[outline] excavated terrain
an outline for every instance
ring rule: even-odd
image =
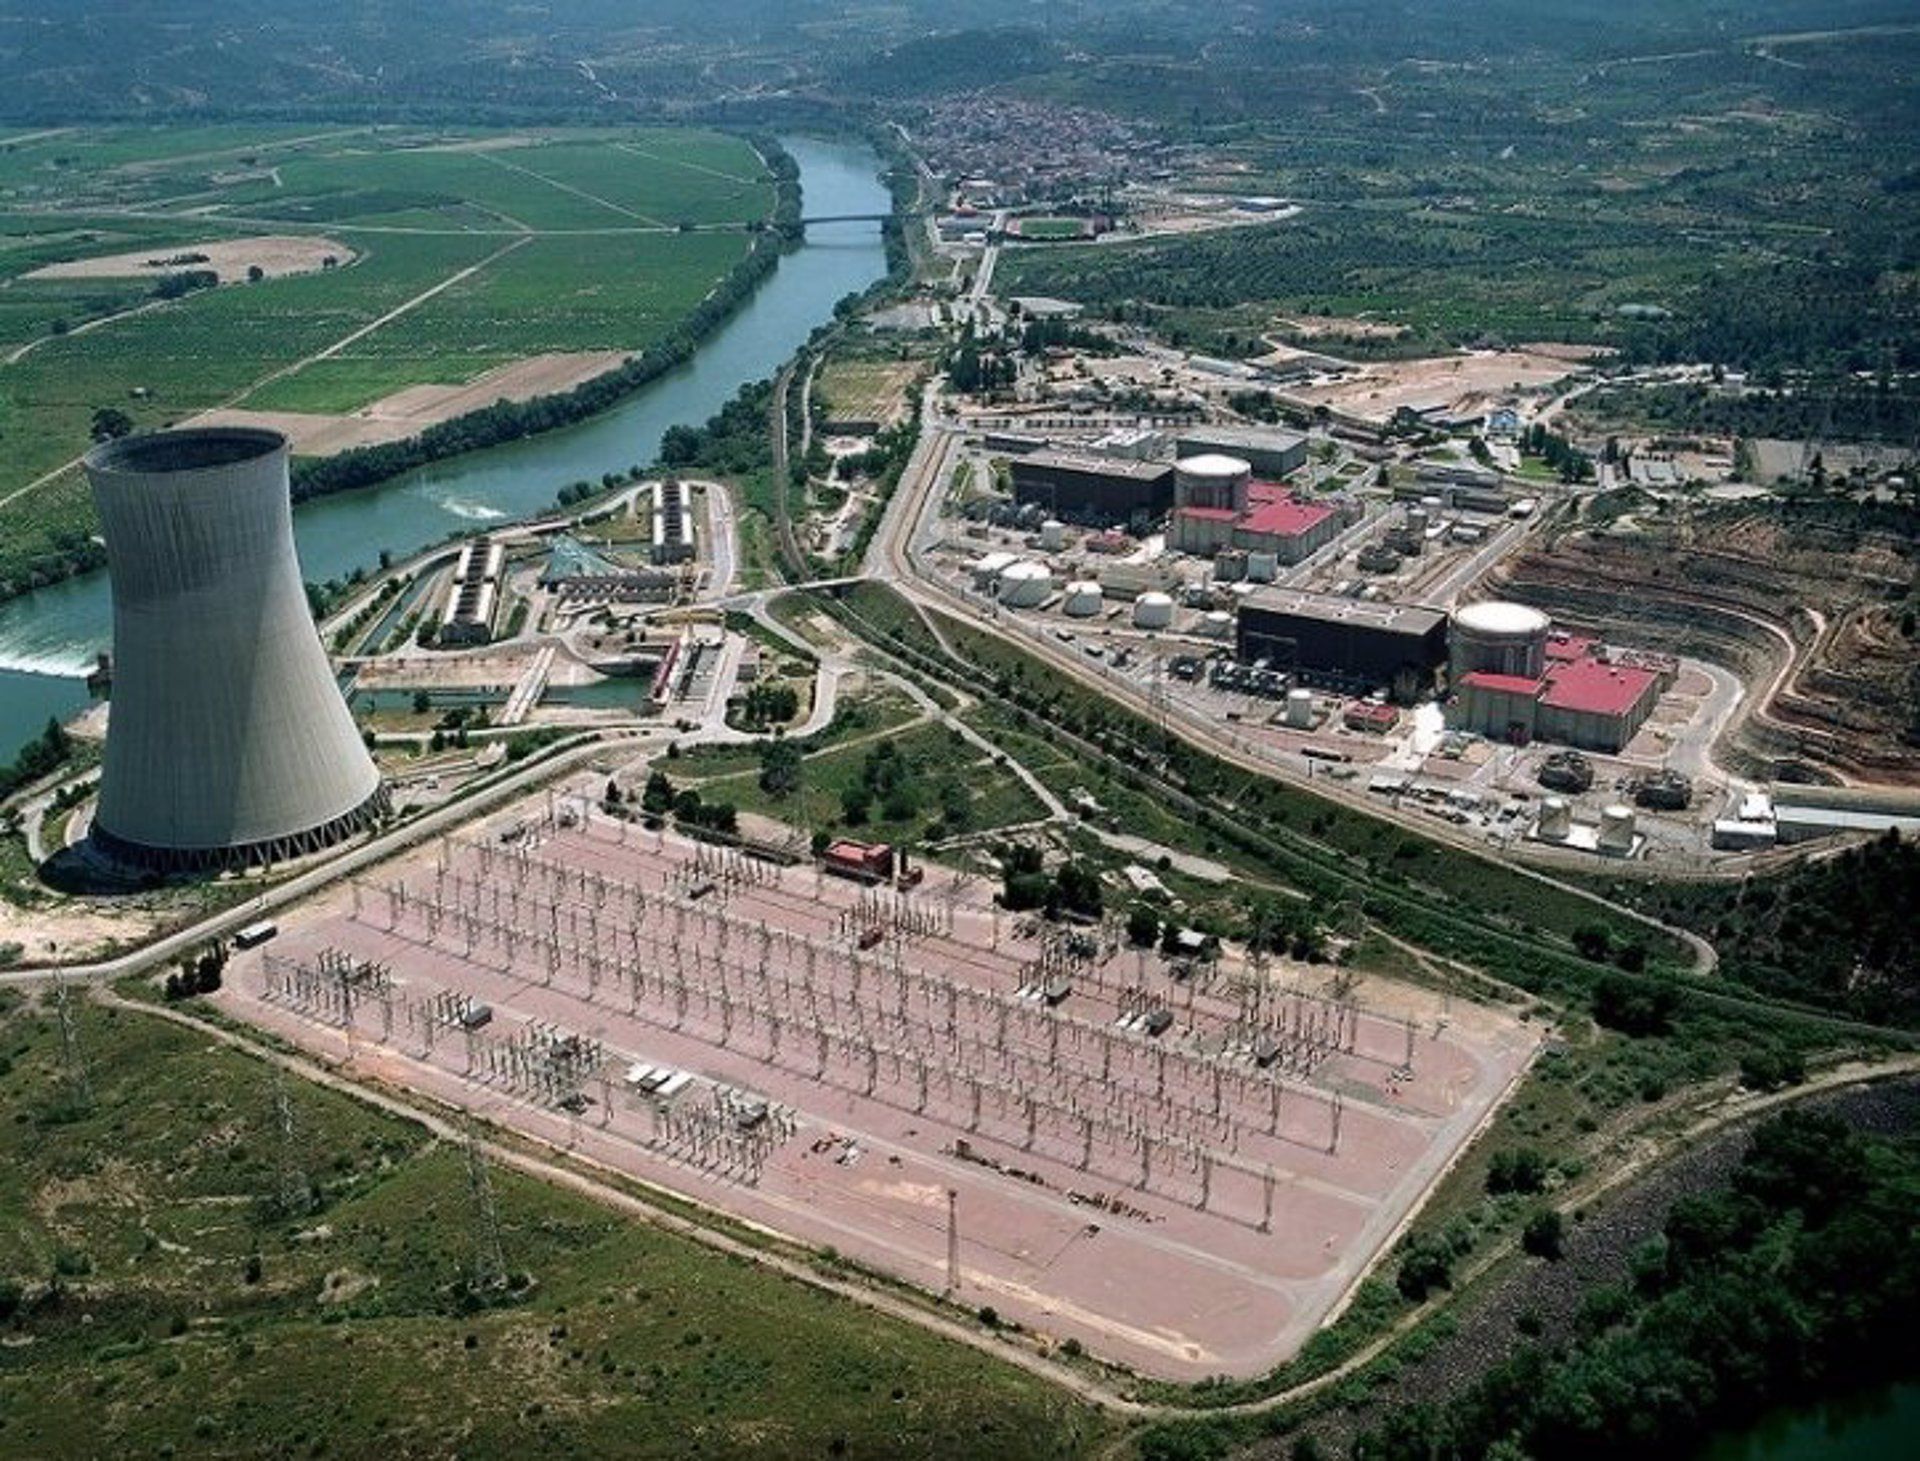
[[[1753,776],[1920,786],[1920,641],[1902,633],[1902,620],[1917,591],[1920,545],[1910,533],[1843,529],[1782,516],[1777,509],[1743,506],[1695,513],[1674,512],[1640,517],[1626,530],[1566,532],[1495,567],[1481,586],[1482,592],[1532,603],[1569,622],[1591,627],[1624,644],[1661,649],[1722,663],[1740,674],[1751,692],[1716,753],[1726,768]]]

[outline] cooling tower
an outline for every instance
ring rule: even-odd
[[[337,686],[308,607],[292,535],[287,440],[274,431],[211,427],[124,438],[93,450],[85,461],[106,542],[113,600],[115,677],[94,839],[113,858],[165,871],[247,867],[316,851],[364,827],[386,803],[379,777]]]

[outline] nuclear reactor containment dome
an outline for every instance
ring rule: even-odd
[[[287,440],[276,431],[210,427],[123,438],[94,449],[85,462],[105,539],[113,600],[115,673],[99,803],[91,835],[116,859],[166,871],[241,868],[317,851],[364,827],[386,805],[380,778],[339,690],[309,610],[292,534]]]
[[[1538,679],[1544,671],[1546,646],[1550,624],[1547,616],[1534,608],[1513,602],[1485,601],[1465,605],[1453,615],[1450,631],[1450,675],[1456,686],[1465,675],[1476,672]]]
[[[1246,510],[1252,467],[1244,460],[1218,453],[1204,453],[1175,462],[1176,503],[1177,507],[1240,511]]]

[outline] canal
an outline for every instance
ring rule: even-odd
[[[560,486],[654,460],[666,428],[708,419],[745,383],[772,375],[847,294],[862,291],[885,273],[885,251],[878,223],[858,222],[811,226],[801,246],[782,257],[776,270],[696,352],[692,360],[594,419],[538,437],[434,464],[377,486],[305,503],[294,511],[303,575],[316,583],[376,566],[382,549],[402,558],[463,528],[524,518],[551,507]],[[105,573],[95,573],[0,603],[0,761],[6,761],[52,717],[67,717],[88,703],[83,677],[110,638],[110,600]],[[825,215],[885,212],[890,202],[877,154],[863,145],[788,137],[782,141],[798,165],[806,213]]]

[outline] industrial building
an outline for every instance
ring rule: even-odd
[[[1639,730],[1677,671],[1677,663],[1664,657],[1614,655],[1593,638],[1551,632],[1547,616],[1521,604],[1491,602],[1468,605],[1455,614],[1452,629],[1448,721],[1451,726],[1517,744],[1539,740],[1610,753],[1620,751]]]
[[[94,448],[85,463],[106,543],[114,616],[114,686],[93,842],[115,860],[164,872],[244,869],[322,850],[370,824],[387,806],[381,780],[341,694],[311,615],[292,533],[286,438],[276,431],[221,427],[126,437]]]
[[[1176,455],[1181,458],[1216,453],[1244,460],[1254,472],[1268,479],[1280,479],[1298,471],[1306,465],[1308,444],[1305,436],[1279,429],[1228,425],[1194,426],[1182,431],[1176,440]]]
[[[1359,688],[1390,686],[1400,700],[1410,699],[1429,686],[1446,658],[1448,617],[1439,609],[1268,587],[1254,590],[1241,601],[1236,626],[1236,653],[1243,662],[1266,661],[1303,679],[1338,687]]]
[[[670,478],[656,484],[653,491],[651,558],[656,565],[668,565],[692,560],[696,551],[695,531],[686,486],[682,481]]]
[[[457,561],[437,637],[442,645],[463,647],[491,643],[505,561],[504,546],[483,537],[464,545]]]
[[[1175,466],[1175,504],[1167,543],[1178,552],[1213,554],[1230,550],[1270,556],[1276,564],[1295,564],[1330,542],[1339,530],[1339,514],[1331,507],[1302,500],[1280,485],[1255,480],[1251,462],[1215,452],[1180,459]]]
[[[1076,455],[1055,450],[1041,450],[1011,460],[1013,496],[1021,506],[1036,505],[1052,517],[1084,523],[1110,524],[1163,517],[1173,505],[1174,469],[1171,464],[1133,461],[1119,458]]]
[[[555,539],[538,583],[562,601],[589,602],[642,602],[664,600],[672,596],[678,581],[675,574],[657,569],[628,568],[602,555],[571,536],[563,534]]]

